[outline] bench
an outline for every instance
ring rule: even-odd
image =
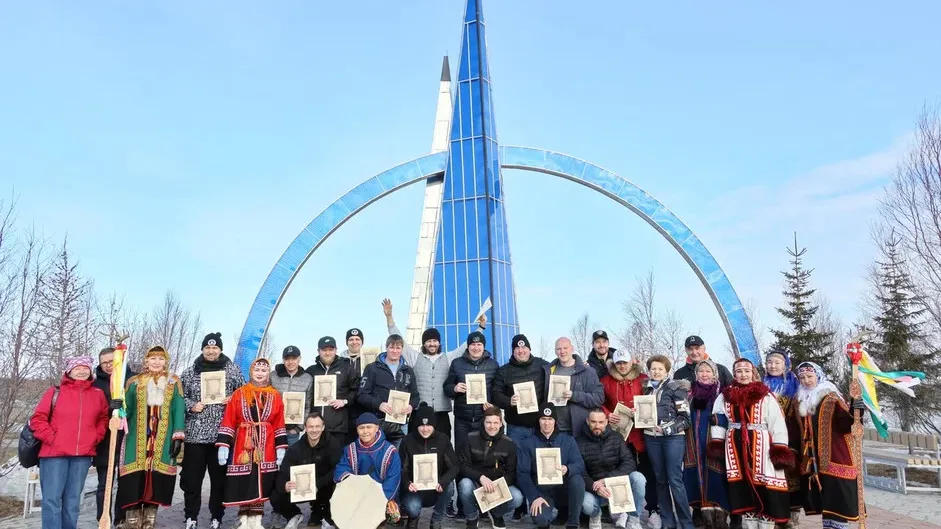
[[[39,467],[35,466],[27,469],[26,476],[26,485],[24,493],[24,501],[23,518],[26,518],[34,512],[41,512],[41,504],[36,498],[37,492],[40,491],[40,480]],[[97,471],[93,465],[89,470],[89,476],[96,476],[94,480],[86,479],[82,492],[79,506],[80,510],[85,509],[89,502],[97,509],[96,501],[97,485]]]
[[[904,494],[910,492],[941,492],[941,439],[934,435],[894,431],[890,431],[887,440],[880,437],[877,430],[866,427],[863,438],[863,468],[864,484]],[[938,487],[910,486],[906,481],[906,470],[909,468],[929,469],[938,472]],[[868,471],[869,462],[894,467],[896,471],[896,479],[871,475]]]

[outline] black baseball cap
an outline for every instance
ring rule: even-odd
[[[301,351],[296,346],[290,345],[285,347],[283,351],[282,358],[299,357],[301,356]]]
[[[703,339],[696,335],[692,335],[687,337],[685,341],[685,349],[693,346],[700,346],[705,345]]]
[[[598,339],[602,338],[606,340],[609,340],[608,335],[604,330],[596,330],[592,335],[592,342],[593,342]]]
[[[318,342],[318,350],[323,349],[329,347],[336,348],[336,342],[334,338],[330,336],[323,336]]]

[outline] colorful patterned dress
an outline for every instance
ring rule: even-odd
[[[230,448],[230,462],[227,469],[223,504],[227,507],[236,506],[260,510],[269,497],[277,479],[277,448],[288,448],[284,418],[283,404],[279,393],[270,386],[257,386],[252,382],[236,390],[227,404],[215,446]]]
[[[180,379],[174,375],[154,375],[145,373],[131,378],[126,384],[125,397],[128,430],[121,451],[116,504],[124,510],[139,504],[170,506],[177,473],[177,462],[171,456],[172,440],[184,440],[184,425],[185,407]]]

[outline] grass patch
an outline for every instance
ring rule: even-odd
[[[916,469],[910,468],[905,471],[907,484],[912,484],[932,486],[938,486],[939,480],[938,471],[923,469]],[[896,468],[892,466],[875,463],[869,463],[867,467],[869,475],[880,477],[894,479],[898,480],[898,474]]]
[[[18,516],[22,516],[23,510],[23,500],[20,498],[16,498],[9,496],[4,496],[0,495],[0,519]]]

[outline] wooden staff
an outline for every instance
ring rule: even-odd
[[[109,446],[106,484],[102,514],[98,524],[99,529],[111,529],[111,510],[115,456],[117,441],[117,433],[121,422],[118,410],[113,410],[109,423],[110,437]]]
[[[852,426],[853,448],[856,456],[858,500],[858,525],[860,529],[866,529],[866,509],[864,497],[863,458],[862,452],[863,438],[862,410],[853,409],[854,422]],[[852,377],[849,390],[853,400],[862,398],[862,389],[858,380],[859,366],[862,356],[862,346],[858,343],[852,343],[847,346],[847,353],[852,363]]]

